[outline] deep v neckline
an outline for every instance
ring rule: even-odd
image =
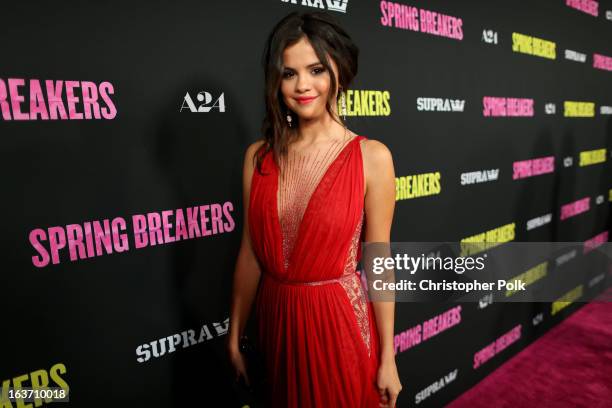
[[[291,267],[291,260],[296,249],[301,240],[302,232],[304,225],[304,221],[311,210],[313,200],[315,196],[321,189],[324,181],[334,166],[337,165],[339,159],[345,154],[348,149],[355,141],[359,139],[359,135],[355,135],[351,140],[349,140],[327,167],[318,181],[315,187],[310,195],[302,216],[299,222],[293,247],[288,255],[287,261],[289,265],[286,269],[284,266],[285,262],[285,258],[282,246],[284,239],[283,232],[280,220],[279,201],[280,175],[281,171],[277,163],[273,160],[273,166],[275,170],[274,207],[274,215],[277,232],[280,237],[280,249],[282,270],[285,271]]]

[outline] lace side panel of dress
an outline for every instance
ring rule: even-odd
[[[280,171],[279,178],[279,186],[277,200],[279,219],[282,232],[282,244],[284,264],[285,269],[288,269],[290,256],[296,241],[300,224],[311,196],[329,167],[350,141],[340,140],[331,143],[329,147],[317,149],[312,153],[288,152],[287,156],[282,156],[279,162]]]
[[[366,295],[359,276],[356,272],[357,261],[356,259],[363,220],[364,214],[362,209],[362,216],[353,235],[343,276],[347,278],[340,281],[348,296],[353,307],[357,323],[363,340],[366,346],[369,356],[371,351],[370,334],[370,325],[368,312]]]

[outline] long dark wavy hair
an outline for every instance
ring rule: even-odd
[[[348,34],[333,17],[321,11],[301,13],[293,11],[277,23],[267,38],[262,60],[265,78],[265,115],[261,129],[264,141],[255,154],[257,171],[261,172],[261,163],[266,153],[272,150],[276,164],[281,155],[287,154],[289,140],[296,136],[299,124],[297,115],[289,109],[283,101],[280,87],[283,73],[283,53],[286,48],[296,43],[304,37],[308,39],[321,63],[330,75],[331,85],[326,104],[326,110],[335,121],[345,126],[334,114],[331,107],[332,103],[338,103],[334,99],[339,85],[344,93],[357,74],[359,50]],[[338,85],[327,55],[332,58],[338,69]],[[288,113],[292,119],[292,127],[288,127],[287,118]]]

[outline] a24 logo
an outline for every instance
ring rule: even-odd
[[[188,91],[184,96],[182,105],[181,106],[179,112],[183,112],[183,110],[188,110],[194,113],[205,113],[209,112],[213,109],[217,109],[221,112],[225,112],[225,104],[224,93],[221,93],[219,97],[213,103],[213,97],[211,93],[205,91],[201,91],[196,94],[196,100],[200,103],[197,107]]]
[[[484,29],[482,35],[482,41],[489,44],[498,44],[498,34],[496,31],[488,29]]]

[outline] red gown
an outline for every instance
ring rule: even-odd
[[[379,361],[379,340],[372,303],[367,300],[356,266],[361,257],[362,226],[364,221],[364,185],[363,165],[360,142],[365,136],[355,136],[335,152],[331,149],[321,155],[289,159],[286,173],[274,163],[271,152],[267,153],[262,164],[263,176],[255,169],[252,179],[249,208],[249,226],[253,247],[263,271],[255,302],[258,335],[257,342],[264,356],[269,386],[268,393],[272,407],[329,407],[378,408],[380,399],[376,384]]]

